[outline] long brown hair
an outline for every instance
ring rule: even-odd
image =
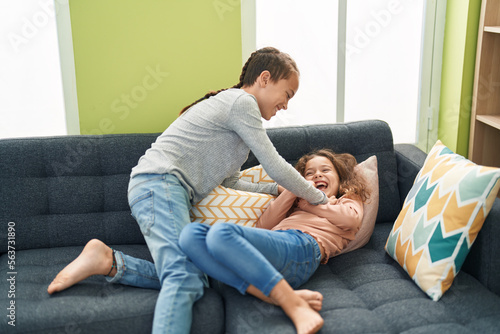
[[[307,162],[315,157],[324,157],[330,160],[337,172],[339,176],[340,185],[339,186],[338,198],[345,195],[351,198],[356,197],[364,202],[369,198],[370,192],[366,185],[366,181],[363,175],[356,173],[354,167],[358,164],[354,156],[348,153],[337,154],[328,149],[321,149],[312,152],[301,157],[298,161],[295,167],[303,177],[304,175]]]
[[[286,53],[284,53],[273,47],[264,47],[252,53],[244,65],[238,83],[230,88],[242,88],[246,86],[252,86],[263,71],[268,70],[271,75],[270,79],[272,82],[276,82],[282,79],[287,79],[294,73],[299,74],[298,68],[294,60]],[[182,109],[179,115],[183,114],[188,109],[199,102],[217,94],[229,88],[225,88],[217,91],[210,91],[201,98]]]

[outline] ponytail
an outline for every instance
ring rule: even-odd
[[[210,91],[201,98],[189,105],[183,108],[179,114],[180,115],[196,104],[204,100],[216,95],[221,92],[231,88],[240,88],[253,85],[259,76],[264,70],[268,70],[271,74],[270,80],[274,82],[283,79],[288,79],[293,72],[299,74],[297,66],[293,59],[288,54],[280,52],[278,49],[271,47],[266,47],[253,52],[243,66],[238,83],[234,86],[216,91]]]

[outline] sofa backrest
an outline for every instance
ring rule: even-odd
[[[131,169],[155,140],[158,134],[118,134],[97,136],[67,136],[0,140],[0,252],[7,252],[8,226],[15,227],[15,250],[83,245],[92,238],[98,238],[109,244],[130,244],[145,243],[142,235],[130,212],[127,200],[127,188]],[[391,132],[387,124],[381,121],[362,121],[352,123],[320,125],[269,129],[268,134],[282,156],[293,164],[304,154],[316,148],[330,148],[337,152],[349,152],[361,162],[373,154],[378,156],[380,192],[380,206],[377,221],[394,220],[397,216],[400,201],[397,185],[396,162]],[[252,153],[243,168],[258,164]]]
[[[0,220],[3,232],[8,230],[5,224],[15,225],[16,250],[35,248],[82,245],[92,238],[98,238],[110,243],[144,243],[141,233],[130,213],[127,200],[127,187],[131,169],[157,136],[153,134],[129,134],[125,135],[83,136],[69,136],[0,140]],[[2,242],[2,253],[6,244]]]
[[[349,153],[355,156],[358,162],[362,162],[372,155],[377,155],[379,180],[379,208],[377,218],[377,222],[395,221],[401,208],[398,184],[398,175],[392,133],[387,123],[379,120],[365,120],[356,122],[277,128],[268,129],[268,134],[280,154],[294,166],[300,157],[315,149],[328,148],[337,153]],[[251,153],[247,161],[243,166],[243,170],[259,163]]]

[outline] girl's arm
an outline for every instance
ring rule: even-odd
[[[359,227],[363,216],[363,203],[359,200],[354,200],[344,196],[339,199],[332,197],[328,204],[314,206],[304,200],[299,200],[298,205],[300,209],[318,216],[318,217],[325,218],[333,224],[342,229],[347,230]]]
[[[281,194],[273,201],[270,204],[260,217],[255,226],[259,228],[271,229],[278,224],[287,217],[287,214],[297,198],[294,194],[287,190],[284,190],[282,194]]]
[[[237,172],[232,176],[226,179],[221,185],[227,188],[244,191],[277,195],[279,194],[278,185],[277,183],[264,182],[260,183],[255,183],[243,180],[240,180],[241,172]]]
[[[269,138],[266,131],[263,127],[260,113],[256,99],[251,95],[243,95],[236,100],[229,115],[228,124],[238,135],[250,149],[271,178],[276,182],[300,197],[315,205],[327,203],[328,199],[324,193],[317,189],[308,182],[282,157],[279,154]]]

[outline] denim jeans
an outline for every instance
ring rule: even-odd
[[[153,333],[190,333],[192,318],[192,307],[195,302],[202,297],[206,279],[204,273],[194,265],[179,247],[178,240],[181,231],[190,221],[189,211],[191,207],[190,199],[185,189],[174,175],[167,175],[146,174],[135,176],[130,180],[128,194],[129,204],[131,208],[132,214],[137,221],[153,258],[154,265],[150,262],[133,258],[118,251],[116,257],[118,269],[116,276],[109,281],[147,288],[159,288],[160,292],[156,304],[153,325]]]
[[[154,263],[141,259],[130,256],[118,250],[114,250],[117,270],[115,276],[111,277],[106,277],[106,280],[111,283],[117,283],[142,288],[146,288],[158,290],[161,290],[161,286]]]
[[[250,284],[254,286],[267,296],[278,282],[284,278],[293,288],[297,288],[308,280],[318,267],[321,260],[321,252],[318,244],[313,237],[298,230],[272,231],[264,229],[245,227],[232,224],[222,223],[215,224],[211,227],[193,222],[182,231],[179,243],[182,249],[200,269],[210,276],[237,289],[240,293],[244,294]]]

